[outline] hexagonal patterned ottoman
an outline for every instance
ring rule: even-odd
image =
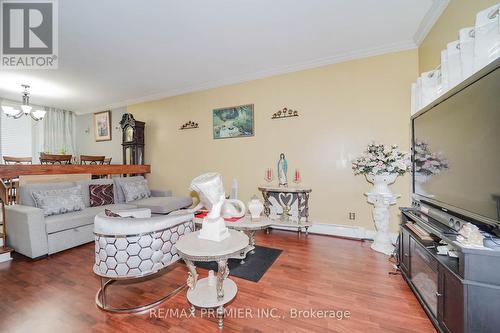
[[[95,243],[95,262],[93,270],[98,275],[106,278],[117,279],[143,277],[147,275],[153,274],[179,260],[175,244],[179,237],[194,230],[193,223],[193,214],[189,213],[183,214],[160,216],[152,216],[148,208],[118,212],[122,217],[108,217],[103,213],[96,216],[94,225]]]

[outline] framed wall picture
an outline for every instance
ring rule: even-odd
[[[95,140],[96,142],[103,141],[109,141],[112,139],[111,128],[111,111],[104,111],[102,112],[94,113],[94,124]]]
[[[245,137],[254,136],[254,108],[253,104],[245,105],[223,108],[213,110],[213,138],[216,139],[228,138]]]

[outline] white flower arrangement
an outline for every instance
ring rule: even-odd
[[[371,174],[375,175],[388,174],[394,174],[403,175],[410,170],[410,161],[409,154],[399,150],[397,145],[393,145],[389,148],[381,144],[372,143],[368,145],[364,154],[352,162],[352,168],[355,175],[362,174]]]

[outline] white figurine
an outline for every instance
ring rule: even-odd
[[[197,192],[201,202],[194,208],[190,211],[195,211],[203,207],[209,211],[208,215],[204,218],[200,232],[199,238],[216,241],[221,241],[230,236],[229,231],[222,216],[227,218],[234,217],[240,217],[244,215],[246,210],[244,203],[239,200],[232,199],[226,200],[221,175],[217,173],[207,173],[197,177],[191,182],[190,189]]]
[[[241,200],[235,199],[226,199],[222,206],[221,213],[222,217],[227,218],[239,218],[245,215],[246,209],[245,205]]]
[[[251,215],[251,218],[255,220],[260,218],[260,216],[264,209],[264,206],[262,202],[254,195],[250,201],[247,204],[248,209]]]
[[[483,243],[484,237],[480,232],[478,227],[471,223],[465,223],[461,228],[457,237],[457,241],[462,244],[466,246],[479,247],[484,247]]]
[[[287,170],[288,166],[287,165],[287,161],[284,153],[280,153],[280,158],[277,165],[277,169],[279,184],[280,187],[286,187],[288,186],[287,177]]]

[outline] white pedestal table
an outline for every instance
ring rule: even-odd
[[[249,238],[244,233],[230,229],[230,237],[227,238],[220,242],[211,241],[198,238],[199,231],[182,236],[175,245],[179,254],[185,262],[189,270],[187,281],[189,289],[187,292],[187,298],[191,306],[191,310],[194,314],[196,308],[215,308],[218,319],[218,324],[219,328],[223,328],[224,310],[224,305],[230,302],[236,296],[237,288],[235,282],[227,278],[229,274],[229,270],[227,264],[227,259],[238,257],[249,244]],[[216,278],[215,285],[209,285],[209,278],[204,278],[199,280],[194,261],[205,262],[215,261],[218,265],[218,272]]]

